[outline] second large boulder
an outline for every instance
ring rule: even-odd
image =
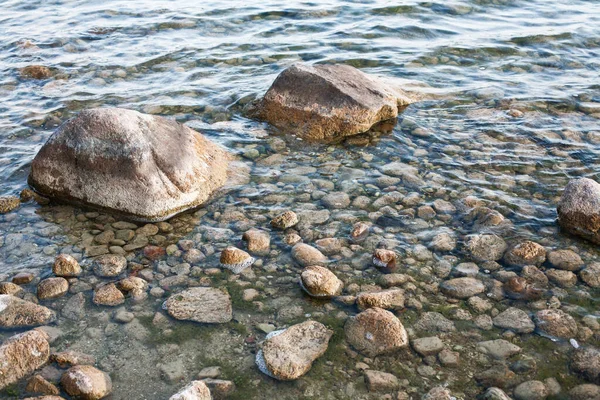
[[[396,118],[400,107],[405,106],[413,102],[406,94],[376,78],[348,65],[308,65],[299,63],[288,68],[281,73],[252,112],[255,117],[267,121],[277,127],[306,139],[331,142],[341,138],[365,132],[378,122]]]

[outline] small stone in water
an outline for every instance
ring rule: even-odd
[[[56,276],[63,277],[73,277],[81,275],[82,270],[79,264],[75,258],[70,255],[66,254],[59,254],[56,258],[53,267],[53,272]]]
[[[274,218],[271,222],[271,226],[278,229],[283,230],[287,229],[297,224],[298,220],[296,213],[292,211],[287,211]]]
[[[5,197],[0,197],[0,214],[4,214],[9,212],[19,207],[20,203],[20,199],[18,197],[14,196],[3,196]]]
[[[221,267],[229,270],[236,274],[238,274],[244,270],[252,265],[256,260],[246,252],[240,249],[233,247],[228,247],[221,252],[220,259],[220,263]]]
[[[391,250],[383,249],[376,249],[373,254],[373,264],[383,272],[394,272],[397,267],[397,257],[395,252]]]

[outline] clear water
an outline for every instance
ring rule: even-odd
[[[319,180],[334,182],[335,190],[375,199],[392,190],[379,182],[381,165],[399,160],[417,167],[425,185],[415,188],[396,185],[400,193],[419,192],[425,205],[438,198],[454,201],[474,194],[512,223],[501,232],[507,241],[529,238],[550,248],[574,247],[588,264],[600,255],[595,247],[561,234],[555,225],[557,197],[569,178],[583,176],[599,179],[600,121],[600,3],[596,1],[530,1],[488,0],[429,2],[406,1],[397,6],[386,1],[240,2],[205,2],[189,5],[173,1],[1,1],[0,11],[0,195],[16,194],[25,187],[30,160],[55,128],[82,108],[114,105],[178,119],[242,156],[251,148],[260,151],[257,161],[243,158],[251,177],[197,214],[187,214],[171,221],[176,229],[161,239],[162,246],[184,239],[214,246],[218,252],[202,261],[202,267],[216,267],[219,248],[237,243],[248,226],[267,227],[269,218],[280,209],[321,210],[320,195],[332,189]],[[264,338],[254,324],[268,321],[279,327],[287,323],[276,312],[288,302],[301,304],[304,313],[332,319],[340,311],[354,315],[355,309],[309,302],[295,284],[297,273],[281,234],[272,233],[274,252],[263,259],[264,268],[255,268],[257,277],[244,279],[262,291],[266,312],[241,301],[236,317],[243,329],[196,326],[171,322],[179,338],[169,341],[153,328],[150,339],[138,340],[122,324],[108,330],[113,310],[88,307],[89,320],[75,324],[58,321],[64,333],[57,348],[72,346],[96,355],[100,366],[111,372],[116,386],[112,398],[166,398],[185,382],[168,383],[161,379],[158,366],[165,354],[179,354],[186,364],[186,383],[206,364],[223,364],[226,379],[238,379],[237,395],[248,398],[288,397],[371,398],[354,367],[356,360],[343,351],[343,337],[306,377],[294,384],[278,383],[260,375],[252,363],[254,347],[244,342],[245,337]],[[263,93],[282,69],[298,61],[313,63],[347,63],[369,73],[419,80],[435,89],[436,98],[408,106],[391,134],[378,137],[367,145],[309,145],[287,138],[283,149],[274,145],[269,126],[244,118],[243,106]],[[0,217],[0,278],[7,279],[17,270],[30,270],[45,277],[56,253],[65,251],[81,255],[86,238],[105,229],[109,216],[84,216],[85,211],[59,205],[41,206],[31,203]],[[457,371],[439,367],[440,378],[423,381],[416,373],[415,355],[404,354],[373,363],[373,368],[405,375],[417,396],[436,383],[446,382],[460,398],[473,398],[482,388],[467,378],[470,363],[465,359]],[[480,229],[458,217],[449,220],[415,221],[401,228],[389,227],[378,232],[411,261],[416,244],[427,245],[434,234],[450,227],[459,237]],[[564,359],[553,361],[552,351],[565,343],[540,345],[540,336],[526,335],[515,340],[539,365],[529,378],[559,377],[566,391],[579,380],[568,372]],[[354,207],[332,212],[328,222],[311,226],[301,235],[309,243],[321,237],[345,237],[356,219],[369,219],[369,210]],[[347,284],[376,282],[377,272],[357,265],[373,249],[365,246],[350,257],[339,254],[332,258]],[[596,313],[598,294],[579,282],[561,298],[577,317]],[[20,78],[19,69],[30,64],[51,67],[54,77],[40,81]],[[404,268],[420,282],[431,282],[431,260],[405,263]],[[150,322],[161,301],[152,298],[144,304],[124,306],[134,310],[140,321]],[[213,284],[239,290],[238,285],[225,275],[213,278]],[[282,164],[270,166],[259,161],[275,152],[283,155]],[[445,308],[435,295],[417,293],[430,299],[424,310]],[[477,340],[449,335],[447,343],[473,346]],[[405,322],[408,328],[421,312],[409,309]],[[205,232],[214,227],[225,230],[221,239]],[[143,260],[139,249],[130,255],[133,261]],[[460,244],[451,254],[463,261]],[[497,339],[500,330],[479,333]],[[239,212],[242,217],[226,218],[227,212]],[[558,370],[546,371],[550,360]],[[177,351],[167,348],[177,341]]]

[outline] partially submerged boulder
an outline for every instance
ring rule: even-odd
[[[132,219],[144,221],[162,221],[178,213],[204,203],[214,191],[226,182],[229,159],[228,153],[193,130],[172,120],[119,108],[97,108],[83,111],[59,127],[37,154],[32,163],[29,184],[40,194],[64,201],[73,202],[120,213]]]
[[[104,398],[112,392],[112,382],[110,376],[106,373],[95,368],[89,365],[78,365],[71,368],[64,373],[61,378],[61,384],[67,393],[74,398],[86,400],[98,400]]]
[[[38,330],[32,330],[27,332],[15,335],[4,341],[0,347],[0,391],[8,386],[29,375],[42,366],[47,363],[50,355],[50,348],[47,335],[43,332]]]
[[[288,68],[280,74],[252,112],[253,116],[266,121],[277,127],[306,139],[329,142],[368,131],[372,126],[379,122],[396,118],[400,107],[406,106],[414,101],[402,91],[349,65],[309,65],[298,63]]]
[[[55,320],[56,317],[54,312],[48,308],[16,297],[11,295],[0,295],[0,328],[10,328],[33,327],[47,324]]]
[[[600,184],[589,178],[571,179],[565,188],[557,208],[558,216],[558,223],[563,230],[572,234],[580,236],[595,243],[600,244]]]
[[[261,372],[279,380],[294,380],[307,373],[315,360],[325,353],[333,332],[318,322],[309,320],[280,331],[271,332],[263,344],[262,349],[257,353],[256,362]]]

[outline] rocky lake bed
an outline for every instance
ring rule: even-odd
[[[479,48],[473,55],[444,43],[425,54],[410,53],[390,62],[383,39],[392,33],[379,26],[379,33],[352,31],[366,42],[337,44],[336,57],[312,58],[310,45],[255,59],[247,47],[226,51],[227,61],[219,51],[203,49],[189,59],[178,54],[135,65],[72,66],[73,59],[94,51],[94,43],[115,40],[106,26],[84,19],[87,35],[54,43],[14,40],[0,50],[19,53],[19,69],[0,62],[12,74],[0,82],[0,99],[21,103],[7,108],[0,153],[4,183],[0,205],[0,398],[169,399],[472,399],[600,399],[600,255],[597,236],[600,201],[597,154],[600,149],[600,99],[592,78],[599,65],[586,53],[600,44],[598,32],[571,33],[560,38],[533,36],[511,38],[512,50]],[[169,202],[195,185],[166,164],[162,144],[139,158],[153,160],[145,171],[160,171],[165,201],[155,202],[129,195],[134,208],[123,210],[153,221],[144,222],[92,207],[127,207],[97,201],[112,190],[109,184],[83,188],[84,205],[52,200],[30,190],[26,182],[35,154],[57,128],[83,111],[117,106],[141,111],[143,118],[165,117],[191,128],[218,145],[214,171],[209,168],[210,193],[193,194],[201,206],[182,195],[182,203]],[[263,115],[251,110],[283,70],[297,68],[298,62],[351,65],[374,76],[407,76],[424,83],[401,96],[422,95],[413,104],[378,88],[386,114],[359,111],[352,119],[368,125],[386,119],[366,132],[319,144],[308,140],[349,126],[337,114],[326,123],[302,125],[263,98]],[[155,8],[147,18],[161,22],[144,33],[154,33],[161,47],[178,39],[182,31],[200,29],[208,36],[240,35],[265,23],[276,31],[257,35],[274,35],[288,18],[300,18],[319,32],[322,21],[361,20],[365,13],[392,26],[400,15],[410,21],[421,15],[442,15],[449,30],[455,21],[516,10],[507,2],[471,2],[442,6],[413,5],[414,9],[391,9],[379,5],[331,8],[306,5],[294,16],[248,10],[226,11],[238,17],[224,20],[200,13],[186,20]],[[165,84],[179,73],[195,85],[189,90],[164,93],[145,80],[154,74]],[[222,93],[205,94],[212,73]],[[27,113],[21,105],[41,101],[40,111]],[[171,128],[178,138],[188,138],[188,128]],[[105,160],[92,167],[123,171]],[[578,26],[563,9],[564,27]],[[545,7],[535,2],[521,12],[537,12]],[[123,29],[133,37],[140,34],[136,25]],[[229,82],[236,73],[247,87]],[[171,216],[183,204],[194,209]],[[220,148],[225,150],[227,163],[219,163]],[[458,75],[475,81],[462,87]],[[204,178],[202,162],[193,171]],[[575,75],[587,84],[571,85]],[[445,34],[430,28],[437,41]],[[568,44],[581,53],[563,52]],[[11,21],[22,11],[14,5]],[[125,182],[120,193],[134,188]],[[115,99],[119,87],[126,94]]]

